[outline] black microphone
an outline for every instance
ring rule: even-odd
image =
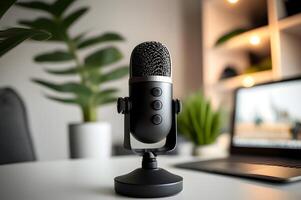
[[[117,107],[118,112],[124,114],[124,147],[134,152],[143,156],[142,163],[142,167],[135,170],[127,174],[115,177],[114,181],[114,185],[116,193],[127,196],[148,198],[170,196],[181,192],[183,187],[183,178],[157,167],[156,155],[165,153],[174,149],[176,145],[177,135],[176,116],[181,110],[180,101],[172,99],[171,61],[169,51],[165,46],[158,42],[145,42],[135,47],[131,55],[130,64],[129,97],[118,98]],[[129,135],[132,135],[139,141],[143,143],[156,143],[166,138],[164,146],[157,148],[150,148],[136,149],[132,148]]]
[[[169,51],[165,46],[158,42],[145,42],[135,47],[131,55],[130,64],[129,95],[131,105],[130,130],[133,136],[139,141],[145,143],[155,143],[164,139],[170,131],[172,124],[172,90],[171,67],[171,61]]]

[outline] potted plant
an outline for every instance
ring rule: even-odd
[[[82,114],[83,123],[69,124],[70,158],[94,157],[100,158],[110,156],[111,152],[111,128],[109,123],[105,122],[97,122],[97,108],[116,101],[117,88],[106,87],[102,84],[122,78],[128,74],[128,66],[114,67],[112,70],[112,64],[118,63],[123,57],[121,51],[113,45],[100,48],[88,53],[88,55],[82,59],[81,51],[86,50],[90,47],[94,47],[98,44],[117,42],[124,41],[123,37],[116,33],[111,32],[87,38],[84,32],[77,35],[70,34],[70,27],[78,21],[89,9],[88,7],[83,7],[70,11],[69,7],[77,1],[74,0],[57,0],[52,3],[47,3],[43,1],[21,2],[16,5],[25,8],[44,12],[45,16],[30,20],[20,20],[19,23],[32,28],[45,30],[53,35],[47,42],[55,42],[61,45],[61,48],[48,52],[42,53],[34,57],[35,62],[42,63],[51,63],[55,64],[68,63],[69,66],[62,69],[51,69],[47,68],[46,72],[52,75],[63,76],[76,76],[80,80],[61,83],[56,83],[40,79],[34,78],[33,82],[59,93],[67,93],[72,96],[68,98],[57,95],[47,95],[48,99],[67,104],[74,104],[80,107]]]
[[[212,107],[210,101],[207,100],[202,93],[198,92],[188,97],[183,103],[183,110],[178,117],[178,127],[179,133],[185,137],[193,142],[194,146],[193,151],[193,155],[203,155],[214,154],[215,147],[211,145],[215,142],[220,133],[221,123],[221,113],[219,110],[215,111]]]
[[[45,40],[49,38],[50,34],[42,30],[26,28],[14,27],[12,28],[8,28],[4,30],[0,30],[0,57],[2,56],[10,50],[25,40],[31,38],[35,40]],[[0,3],[0,20],[3,16],[8,10],[17,0],[5,0]]]

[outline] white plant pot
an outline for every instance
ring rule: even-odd
[[[219,146],[215,143],[206,145],[199,146],[195,146],[193,149],[193,155],[199,157],[205,158],[209,157],[207,158],[215,157],[219,156],[221,151],[220,150]]]
[[[110,157],[111,155],[112,142],[111,135],[111,125],[106,122],[87,122],[89,123],[73,124],[69,124],[69,131],[70,153],[70,158],[86,158],[105,159]]]
[[[214,143],[206,145],[196,146],[195,145],[192,149],[192,154],[199,157],[206,158],[220,157],[224,157],[228,155],[228,148],[230,145],[230,134],[221,134]]]

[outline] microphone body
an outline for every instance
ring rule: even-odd
[[[155,81],[151,79],[145,78],[142,80],[135,81],[132,79],[130,80],[129,91],[131,104],[131,108],[130,129],[133,136],[138,140],[144,143],[155,143],[160,141],[164,139],[170,131],[172,123],[172,83],[158,80]]]
[[[137,140],[144,143],[155,143],[161,141],[167,136],[171,129],[172,123],[172,95],[171,65],[170,56],[168,50],[165,46],[157,42],[145,42],[135,47],[131,55],[130,68],[129,91],[129,96],[131,103],[130,131]]]

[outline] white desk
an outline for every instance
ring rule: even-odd
[[[84,160],[64,161],[42,162],[18,164],[6,165],[0,166],[0,200],[102,200],[131,199],[115,195],[113,187],[113,177],[124,174],[140,166],[140,158],[134,157],[117,157],[106,161]],[[301,199],[301,182],[285,185],[276,185],[243,179],[192,171],[173,168],[171,165],[175,163],[191,160],[191,158],[185,158],[161,156],[158,159],[160,166],[184,177],[184,190],[178,195],[163,199],[192,200],[204,200],[221,199],[238,200],[247,199],[254,200],[261,199],[266,200],[271,199],[275,200],[282,199]]]

